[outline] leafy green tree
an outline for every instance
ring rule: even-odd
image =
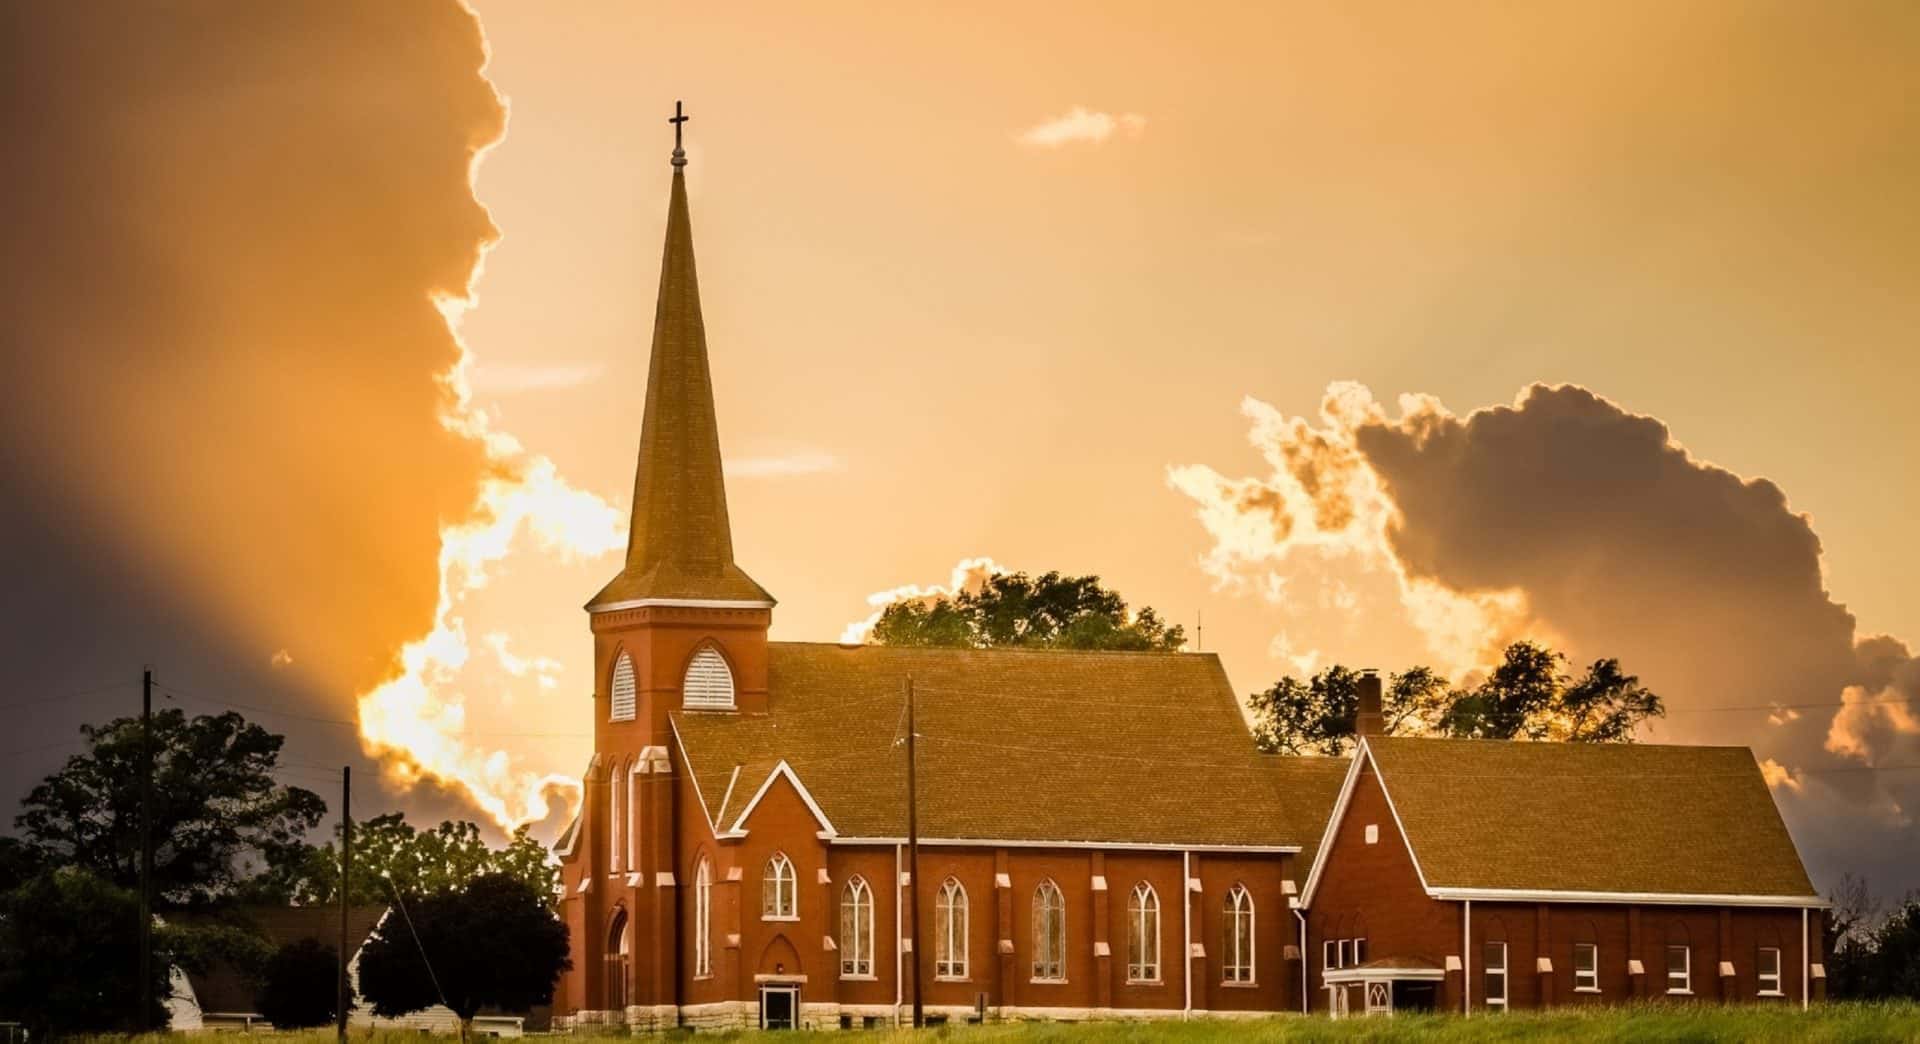
[[[318,795],[302,788],[281,785],[272,777],[284,739],[232,713],[189,717],[170,707],[152,715],[154,766],[154,894],[160,904],[184,905],[209,901],[228,895],[254,862],[270,862],[302,847],[302,836],[319,822],[327,807]],[[81,726],[90,746],[31,790],[16,820],[28,846],[47,864],[83,868],[121,887],[138,886],[142,731],[138,718],[121,718],[99,726]]]
[[[488,873],[467,882],[464,887],[408,903],[405,915],[388,917],[360,952],[360,991],[377,1016],[396,1017],[444,1002],[461,1020],[464,1034],[475,1014],[485,1006],[520,1012],[550,1002],[560,974],[572,966],[566,928],[550,909],[550,896],[505,873]]]
[[[280,947],[266,963],[257,1002],[260,1013],[278,1030],[325,1026],[335,1021],[337,1004],[338,950],[315,939],[302,939]]]
[[[42,873],[0,897],[0,1012],[24,1024],[36,1038],[129,1031],[139,1029],[139,896],[82,870],[64,869]],[[150,985],[154,1004],[145,1022],[154,1026],[165,1026],[169,959],[163,940],[158,940]]]
[[[1008,647],[1146,651],[1176,651],[1185,643],[1181,626],[1167,626],[1149,606],[1132,614],[1122,596],[1102,586],[1097,576],[1069,577],[1055,571],[1033,577],[1023,572],[990,576],[979,590],[925,600],[900,601],[886,607],[873,629],[872,640],[884,645],[978,648]]]
[[[354,825],[353,864],[348,900],[355,905],[392,903],[396,891],[412,900],[455,892],[483,875],[498,873],[518,880],[553,902],[559,882],[559,868],[549,862],[547,848],[531,837],[525,826],[514,833],[504,849],[489,848],[475,822],[444,821],[432,830],[417,830],[399,813],[389,813]],[[253,897],[305,905],[338,903],[340,880],[337,841],[320,846],[307,846],[264,876]]]
[[[36,876],[42,868],[43,860],[41,854],[37,849],[14,837],[0,837],[0,892],[8,892]]]
[[[1666,713],[1660,698],[1622,670],[1617,659],[1597,660],[1578,678],[1564,672],[1566,657],[1539,644],[1525,641],[1508,646],[1500,664],[1473,688],[1455,688],[1431,669],[1419,666],[1389,677],[1383,693],[1384,732],[1389,735],[1431,734],[1456,737],[1584,742],[1631,742],[1640,723]],[[1335,664],[1304,682],[1289,676],[1249,698],[1256,746],[1268,752],[1339,755],[1355,742],[1359,674]]]

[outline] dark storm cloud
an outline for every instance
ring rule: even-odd
[[[440,525],[470,513],[486,457],[476,441],[441,425],[452,394],[440,380],[460,352],[435,299],[460,296],[495,229],[468,184],[475,154],[503,133],[504,107],[480,72],[486,54],[478,22],[456,2],[114,4],[42,2],[0,8],[0,439],[0,555],[9,588],[0,625],[12,750],[5,802],[58,760],[75,724],[131,707],[124,692],[23,704],[135,678],[146,661],[174,685],[315,717],[352,719],[354,693],[387,673],[401,644],[433,626]],[[358,759],[352,729],[262,714],[310,761]]]

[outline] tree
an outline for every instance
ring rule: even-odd
[[[475,878],[460,889],[433,895],[408,904],[403,915],[387,917],[360,953],[360,990],[377,1016],[396,1017],[444,1002],[462,1021],[463,1036],[474,1015],[484,1006],[519,1012],[550,1001],[560,974],[572,966],[566,928],[549,908],[550,896],[505,873],[489,873]]]
[[[269,862],[302,846],[301,837],[319,822],[327,806],[309,790],[278,784],[272,776],[284,740],[232,712],[189,719],[178,709],[163,709],[152,716],[154,763],[154,894],[161,904],[183,905],[209,901],[228,893],[254,860]],[[101,726],[82,726],[90,747],[31,790],[16,821],[29,844],[47,864],[81,867],[121,887],[136,887],[138,880],[142,729],[137,718],[120,718]]]
[[[137,895],[81,870],[63,869],[43,873],[0,897],[0,1011],[24,1023],[36,1038],[136,1030],[140,1027],[138,961],[140,939]],[[156,940],[156,958],[152,963],[151,995],[155,1000],[147,1024],[165,1026],[169,957],[163,936]]]
[[[265,965],[262,986],[257,997],[258,1010],[277,1029],[306,1028],[330,1024],[336,1019],[338,954],[335,948],[310,938],[289,943],[277,950]]]
[[[1177,651],[1184,643],[1184,629],[1166,625],[1150,606],[1131,614],[1122,596],[1101,586],[1098,576],[1067,577],[1055,571],[1032,577],[1025,573],[991,575],[977,591],[962,591],[958,595],[894,602],[883,611],[872,632],[874,642],[887,645],[977,648],[1009,647],[1148,651]]]
[[[526,826],[515,831],[504,849],[489,848],[475,822],[444,821],[432,830],[418,831],[396,812],[357,823],[354,829],[354,869],[347,897],[352,904],[391,904],[396,890],[411,900],[457,891],[484,874],[499,873],[517,879],[553,903],[559,881],[558,866],[550,863],[546,847],[531,837]],[[249,898],[309,905],[339,902],[339,857],[335,842],[320,846],[306,846],[262,876]]]
[[[1391,735],[1427,734],[1471,738],[1550,740],[1572,742],[1631,742],[1640,723],[1666,713],[1661,699],[1621,669],[1618,659],[1598,659],[1578,679],[1564,672],[1565,656],[1536,643],[1521,641],[1508,646],[1501,662],[1481,683],[1469,689],[1456,689],[1432,670],[1419,666],[1391,676],[1383,694],[1384,733]],[[1289,676],[1249,698],[1256,744],[1267,752],[1341,754],[1354,742],[1359,674],[1336,664],[1304,682]]]

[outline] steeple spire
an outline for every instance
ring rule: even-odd
[[[680,145],[681,125],[688,119],[676,102],[673,173],[632,508],[628,553],[623,570],[588,603],[589,610],[609,610],[651,601],[773,604],[771,596],[734,563],[716,418],[684,178],[685,154]]]

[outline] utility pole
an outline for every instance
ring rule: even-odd
[[[912,987],[912,1025],[917,1029],[925,1024],[921,985],[921,947],[918,934],[921,923],[919,896],[921,892],[918,857],[917,797],[914,690],[912,676],[908,675],[905,682],[906,708],[907,799],[909,867],[908,873],[909,897],[909,913],[912,927],[909,937],[912,942],[910,965]]]
[[[152,799],[154,768],[154,757],[151,731],[152,671],[149,667],[143,670],[141,729],[141,748],[142,766],[140,800],[140,886],[139,902],[140,936],[139,971],[139,1009],[136,1024],[144,1031],[151,1030],[152,986],[152,913],[151,906],[153,853],[152,834]]]
[[[347,1040],[350,993],[348,971],[349,953],[349,896],[352,855],[351,780],[351,766],[343,766],[341,805],[342,824],[340,889],[339,893],[340,933],[339,937],[336,1021],[337,1039],[342,1044]]]

